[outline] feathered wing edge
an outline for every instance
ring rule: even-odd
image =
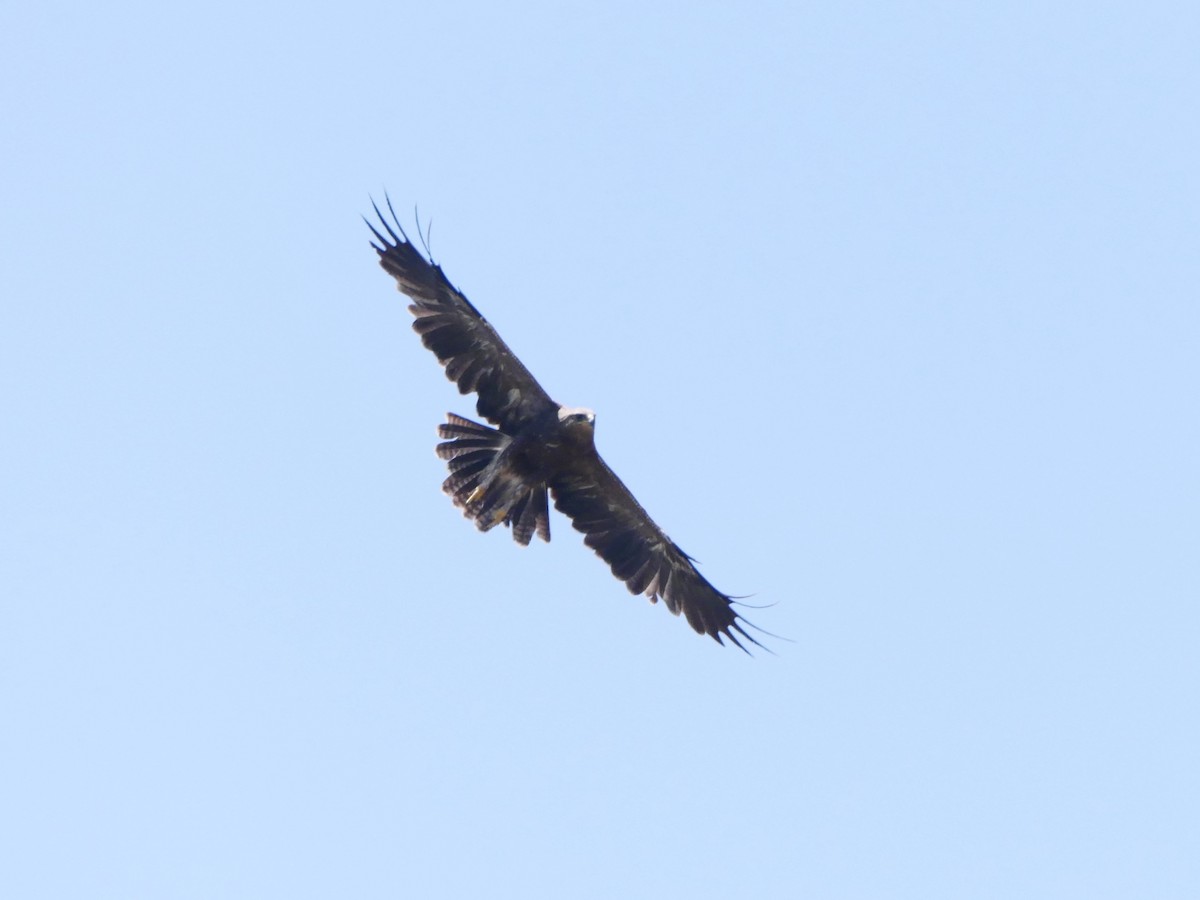
[[[370,220],[364,219],[377,241],[371,244],[378,254],[382,268],[396,280],[398,289],[413,300],[408,309],[415,316],[413,327],[426,347],[434,352],[449,378],[463,394],[476,392],[478,414],[509,432],[556,406],[526,368],[469,300],[449,282],[441,268],[428,259],[409,241],[388,199],[391,221],[372,203],[383,233]]]
[[[594,550],[633,594],[645,594],[653,603],[661,599],[672,614],[683,615],[694,630],[723,644],[723,637],[748,654],[740,639],[768,650],[741,626],[753,626],[733,610],[733,598],[717,590],[698,572],[693,561],[654,522],[632,494],[598,455],[594,454],[573,471],[550,482],[556,508],[571,518],[573,527],[585,535],[585,544]]]
[[[438,435],[445,440],[436,447],[437,456],[447,461],[450,474],[443,484],[443,489],[481,531],[486,531],[502,522],[511,527],[514,541],[526,547],[535,533],[544,541],[550,541],[549,509],[546,484],[526,485],[516,483],[498,466],[501,454],[513,439],[501,432],[448,412],[447,423],[438,426]]]

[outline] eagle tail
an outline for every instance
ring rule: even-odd
[[[529,484],[521,480],[504,465],[504,451],[513,442],[511,437],[497,430],[448,412],[447,423],[438,426],[438,435],[446,440],[436,446],[437,455],[447,461],[450,474],[443,484],[443,489],[481,531],[487,531],[501,522],[511,527],[514,539],[521,545],[528,545],[535,531],[545,542],[550,540],[547,490],[544,483]]]

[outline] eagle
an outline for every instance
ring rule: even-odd
[[[451,283],[426,249],[423,255],[409,239],[387,199],[390,221],[372,201],[379,226],[363,217],[376,240],[371,241],[381,265],[411,302],[412,326],[462,394],[477,394],[476,412],[495,428],[450,412],[438,429],[437,455],[448,463],[449,473],[442,488],[482,532],[505,524],[518,544],[528,546],[533,535],[550,541],[549,497],[631,593],[645,595],[653,604],[661,599],[672,614],[683,615],[694,630],[723,644],[723,638],[749,653],[742,641],[763,647],[742,625],[752,625],[733,611],[734,598],[717,590],[698,571],[693,560],[660,528],[596,451],[594,411],[555,403],[467,297]]]

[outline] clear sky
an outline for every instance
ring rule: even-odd
[[[8,3],[0,22],[0,883],[11,898],[633,897],[1020,898],[1200,897],[1200,464],[1200,16],[1194,3],[518,3],[230,4]],[[387,189],[405,220],[433,218],[433,254],[558,400],[597,409],[600,451],[662,525],[723,591],[753,595],[750,620],[786,638],[753,659],[717,645],[617,583],[557,513],[552,544],[518,548],[502,530],[481,536],[442,495],[434,429],[447,410],[473,414],[411,332],[403,300],[377,265],[361,215]]]

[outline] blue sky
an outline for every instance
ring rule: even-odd
[[[1200,18],[1191,4],[368,4],[338,6],[18,4],[0,13],[0,465],[0,871],[10,897],[1192,897],[1200,895],[1197,694],[1200,396]],[[766,606],[747,617],[790,640],[753,659],[719,647],[618,584],[557,515],[552,544],[520,549],[500,531],[480,536],[441,493],[434,429],[447,410],[472,413],[410,331],[403,300],[376,264],[360,216],[386,188],[404,217],[432,218],[433,253],[558,401],[595,408],[603,455],[716,586]]]

